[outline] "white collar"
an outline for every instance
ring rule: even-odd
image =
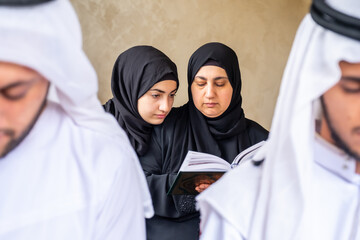
[[[360,175],[356,173],[356,160],[335,146],[329,143],[320,136],[316,134],[315,141],[315,162],[317,163],[334,174],[344,179],[357,185],[360,185]]]

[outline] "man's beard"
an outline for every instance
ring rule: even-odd
[[[332,123],[329,117],[329,116],[326,105],[324,101],[323,96],[320,97],[322,98],[320,98],[323,111],[323,115],[327,124],[332,138],[336,146],[342,150],[351,157],[360,162],[360,155],[351,149],[349,145],[343,141],[339,134],[336,131],[332,125]]]
[[[19,145],[23,140],[29,133],[35,124],[42,112],[46,105],[47,99],[47,97],[45,97],[38,111],[35,116],[27,127],[20,135],[18,138],[15,138],[15,131],[11,129],[7,129],[1,130],[4,134],[9,136],[10,137],[10,141],[9,142],[5,147],[3,152],[1,153],[0,154],[0,159],[4,157]]]

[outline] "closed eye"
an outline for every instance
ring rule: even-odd
[[[349,93],[359,93],[360,91],[360,81],[359,83],[358,79],[354,79],[351,77],[343,77],[340,82],[341,86],[344,91],[344,92]]]
[[[201,87],[206,85],[207,82],[205,81],[199,80],[201,81],[197,80],[195,82],[196,85]]]
[[[343,90],[347,93],[359,93],[360,92],[360,88],[355,88],[357,89],[351,88],[343,87]]]
[[[228,78],[224,77],[217,77],[219,78],[215,78],[215,85],[218,87],[222,87],[226,85],[229,81]]]
[[[6,87],[1,90],[1,92],[4,96],[6,98],[13,101],[18,100],[26,96],[26,95],[30,88],[32,84],[32,82],[21,82],[10,86]]]

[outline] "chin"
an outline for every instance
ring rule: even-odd
[[[205,113],[207,114],[204,113],[202,114],[209,118],[215,118],[221,115],[222,114],[215,113],[217,114],[211,113]]]
[[[162,124],[164,120],[152,120],[154,121],[150,121],[147,123],[154,125],[158,125]]]

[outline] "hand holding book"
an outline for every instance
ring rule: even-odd
[[[199,193],[201,193],[203,191],[213,183],[216,181],[214,178],[210,178],[209,176],[205,175],[200,175],[195,178],[195,190]]]
[[[244,161],[251,156],[253,152],[263,145],[264,141],[262,141],[250,147],[239,154],[236,157],[231,165],[225,160],[221,158],[211,154],[192,151],[188,152],[182,164],[175,180],[167,194],[170,195],[196,195],[203,191],[213,183],[219,179],[223,174],[232,168],[237,166],[240,161]]]
[[[185,158],[183,163],[179,171],[176,179],[169,191],[168,194],[179,195],[195,195],[204,190],[223,175],[227,171],[231,168],[229,163],[223,159],[216,156],[210,154],[191,151],[189,151]]]

